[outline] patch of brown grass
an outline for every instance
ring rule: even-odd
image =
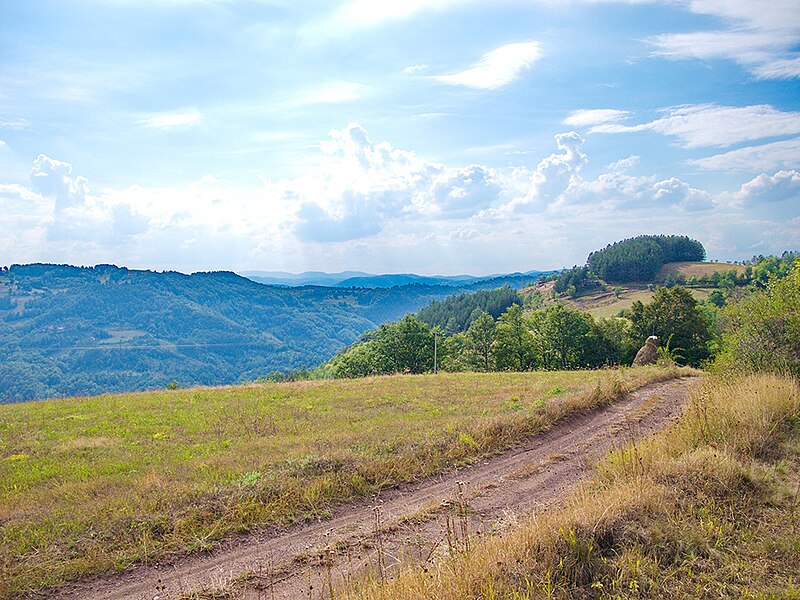
[[[796,381],[769,375],[729,381],[712,380],[694,395],[691,408],[676,426],[649,441],[614,452],[599,468],[596,479],[581,489],[563,509],[535,515],[515,530],[477,545],[473,551],[422,568],[410,568],[395,580],[370,582],[347,592],[346,597],[366,599],[421,598],[453,599],[470,598],[575,598],[800,597],[796,579],[800,569],[800,394]]]

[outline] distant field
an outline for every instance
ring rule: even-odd
[[[662,281],[668,276],[676,277],[680,275],[686,278],[695,277],[700,278],[704,276],[710,276],[717,272],[723,273],[733,271],[738,275],[745,272],[746,267],[742,265],[723,263],[695,262],[676,262],[666,264],[662,267],[657,276],[657,281]]]
[[[628,284],[619,286],[608,286],[608,289],[585,295],[573,300],[561,297],[558,301],[563,303],[572,308],[588,312],[595,318],[607,318],[615,316],[622,310],[628,310],[637,300],[644,303],[651,302],[655,292],[649,290],[646,284]],[[694,298],[700,301],[706,300],[713,288],[708,287],[701,288],[687,288]],[[522,292],[539,291],[545,300],[545,304],[555,303],[549,299],[549,291],[553,284],[545,284],[541,286],[528,288]],[[616,287],[620,290],[619,297],[613,292]]]
[[[647,368],[635,370],[528,373],[450,374],[194,389],[36,402],[0,407],[0,598],[24,595],[89,574],[123,569],[134,562],[209,549],[226,534],[267,525],[280,525],[329,513],[333,504],[347,498],[368,494],[390,484],[424,476],[513,444],[574,410],[602,403],[650,381],[674,377],[679,371]]]

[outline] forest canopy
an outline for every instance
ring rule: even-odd
[[[653,281],[663,265],[672,262],[698,262],[706,259],[705,247],[698,241],[685,236],[669,235],[644,235],[623,240],[607,246],[606,248],[589,254],[586,265],[597,277],[608,282],[621,283],[636,281],[646,282]]]

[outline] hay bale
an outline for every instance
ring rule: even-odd
[[[657,336],[650,336],[646,341],[645,345],[639,350],[632,364],[634,366],[641,366],[653,364],[657,362],[659,356],[657,350],[660,344],[660,342]]]

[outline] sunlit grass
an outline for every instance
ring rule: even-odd
[[[474,545],[474,550],[422,568],[412,567],[391,581],[373,581],[345,592],[347,597],[366,599],[435,598],[442,600],[469,598],[501,599],[568,598],[800,598],[800,387],[790,378],[763,375],[729,380],[712,379],[693,395],[689,409],[676,426],[651,439],[614,452],[598,467],[598,476],[573,496],[564,508],[524,520],[522,525],[498,538]]]
[[[609,401],[648,382],[673,377],[688,371],[650,368],[613,371],[530,373],[449,374],[193,389],[58,400],[0,406],[0,596],[14,596],[94,573],[123,569],[134,562],[208,549],[225,535],[266,525],[285,525],[304,518],[329,514],[334,503],[400,482],[418,478],[506,447],[571,412]]]

